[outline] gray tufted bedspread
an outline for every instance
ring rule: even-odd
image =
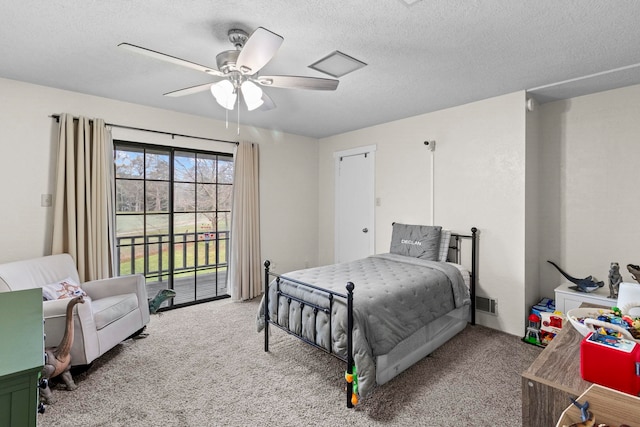
[[[458,269],[450,264],[391,254],[379,254],[355,261],[290,272],[283,276],[345,294],[347,281],[354,282],[354,321],[353,344],[354,360],[357,368],[360,394],[365,397],[375,383],[375,357],[389,352],[400,342],[431,321],[458,307],[470,304],[469,292]],[[300,304],[294,301],[289,304],[285,298],[276,299],[275,281],[270,284],[269,293],[270,319],[277,319],[279,324],[327,349],[331,346],[333,352],[344,357],[346,353],[346,302],[338,297],[334,303],[330,332],[328,316],[320,311],[316,317],[309,306],[300,309]],[[328,309],[330,303],[322,292],[281,280],[280,290]],[[257,325],[258,332],[264,328],[264,298],[258,312]]]

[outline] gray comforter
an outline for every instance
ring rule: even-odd
[[[347,280],[354,283],[354,309],[353,356],[357,369],[360,395],[365,396],[375,384],[375,357],[389,352],[400,342],[431,321],[458,307],[470,304],[469,292],[458,269],[452,265],[392,254],[381,254],[351,262],[301,270],[285,274],[286,277],[345,294]],[[339,298],[334,305],[330,329],[328,316],[320,311],[316,317],[308,306],[301,310],[297,302],[288,303],[285,298],[276,299],[276,289],[272,282],[269,288],[269,302],[270,318],[285,327],[328,349],[342,356],[346,356],[346,303]],[[279,288],[287,293],[324,307],[329,307],[328,299],[319,292],[290,282],[282,281]],[[260,305],[257,322],[258,332],[264,328],[264,299]]]

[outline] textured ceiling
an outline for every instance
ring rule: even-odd
[[[260,25],[284,37],[283,46],[261,73],[328,77],[307,67],[335,49],[364,61],[368,66],[341,78],[337,92],[309,91],[274,88],[266,89],[278,107],[273,111],[242,112],[240,123],[319,138],[516,91],[537,88],[531,92],[542,102],[640,83],[640,14],[640,2],[633,0],[536,0],[422,0],[408,7],[402,0],[317,0],[311,1],[255,0],[251,1],[173,0],[66,0],[62,1],[4,0],[0,3],[0,77],[224,120],[226,111],[217,105],[208,92],[177,98],[162,97],[162,93],[211,81],[204,73],[137,55],[116,46],[125,41],[215,68],[215,54],[233,48],[226,37],[230,27],[252,31]],[[228,116],[230,121],[236,121],[235,113]]]

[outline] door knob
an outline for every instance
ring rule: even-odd
[[[367,229],[366,227],[362,229],[363,234],[364,233],[367,233],[368,231],[368,227]]]

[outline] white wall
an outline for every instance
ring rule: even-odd
[[[305,259],[314,263],[317,258],[317,245],[318,161],[317,140],[310,138],[242,126],[239,138],[233,123],[226,130],[224,122],[197,116],[188,115],[5,79],[0,79],[0,198],[2,209],[2,220],[0,224],[0,263],[50,254],[52,208],[40,207],[40,194],[53,193],[57,134],[57,123],[49,115],[66,112],[71,114],[102,118],[109,123],[224,140],[249,140],[260,144],[261,238],[262,256],[271,258],[279,269],[303,268]],[[235,145],[192,139],[178,138],[113,128],[113,138],[138,139],[161,144],[229,152]]]
[[[526,115],[526,156],[525,189],[525,296],[524,300],[526,308],[533,306],[541,299],[541,294],[539,274],[540,238],[541,217],[540,210],[540,160],[541,152],[540,129],[540,109],[535,101],[531,100],[532,108],[527,110]],[[548,297],[553,298],[553,294]]]
[[[519,92],[322,139],[319,146],[319,264],[333,263],[334,239],[334,201],[333,152],[365,145],[376,145],[375,193],[382,203],[375,210],[376,253],[389,252],[392,221],[429,224],[431,208],[430,155],[423,142],[435,139],[435,223],[459,232],[469,233],[471,226],[480,229],[478,294],[499,299],[498,316],[478,314],[478,323],[519,335],[524,333],[525,241],[525,93]]]
[[[552,297],[554,288],[565,280],[545,260],[553,260],[574,277],[594,276],[608,284],[607,279],[610,261],[620,262],[624,281],[633,281],[626,269],[627,263],[640,264],[640,199],[639,195],[640,183],[640,85],[628,87],[541,105],[542,160],[541,165],[541,221],[540,276],[542,293]]]
[[[498,316],[479,314],[477,322],[521,336],[529,304],[541,296],[553,297],[553,289],[564,280],[545,261],[554,260],[577,278],[592,274],[606,282],[610,261],[640,264],[640,230],[636,214],[640,210],[638,160],[640,156],[640,86],[635,86],[542,105],[533,113],[525,113],[525,94],[520,92],[401,120],[319,140],[242,126],[240,138],[260,143],[262,255],[272,260],[278,273],[333,261],[334,151],[376,144],[376,194],[382,205],[376,208],[376,252],[388,252],[392,221],[431,224],[431,188],[430,153],[422,142],[436,139],[435,166],[435,223],[465,233],[474,225],[480,229],[479,272],[479,294],[498,299]],[[236,140],[235,126],[225,129],[224,122],[9,80],[0,78],[0,202],[3,209],[0,224],[0,263],[49,254],[52,209],[40,207],[40,194],[52,193],[57,123],[49,115],[63,112],[101,118],[112,123],[219,139]],[[225,151],[234,146],[206,141],[145,135],[155,143]],[[137,139],[142,134],[114,128],[114,137]],[[624,280],[633,280],[623,267]]]

